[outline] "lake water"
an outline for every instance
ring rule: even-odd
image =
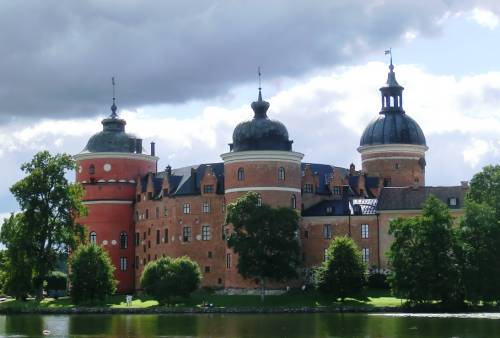
[[[335,314],[299,314],[277,315],[252,315],[248,314],[236,315],[200,315],[195,315],[4,315],[0,316],[0,337],[42,337],[42,330],[50,330],[50,337],[229,337],[233,338],[268,337],[292,337],[297,338],[318,337],[360,337],[367,338],[396,337],[400,338],[409,337],[456,337],[465,338],[496,337],[500,336],[500,314],[446,315],[425,315]]]

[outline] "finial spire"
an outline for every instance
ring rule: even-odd
[[[262,101],[261,86],[261,68],[262,67],[258,66],[258,74],[259,86],[258,90],[259,88],[259,93],[258,100],[261,101]]]
[[[112,87],[113,95],[112,100],[113,102],[111,107],[112,115],[111,113],[111,118],[115,118],[117,117],[116,110],[117,112],[117,107],[115,101],[116,101],[115,92],[115,79],[113,75],[112,80]]]

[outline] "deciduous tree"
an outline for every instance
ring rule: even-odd
[[[266,280],[283,281],[297,276],[297,270],[300,260],[300,249],[297,235],[299,218],[297,213],[294,209],[284,207],[274,208],[268,205],[259,203],[259,196],[255,193],[251,192],[228,205],[227,210],[226,223],[231,224],[233,229],[229,237],[228,244],[239,257],[237,265],[238,271],[244,278],[259,278],[261,287],[261,296],[263,300]]]

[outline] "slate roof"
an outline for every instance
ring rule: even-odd
[[[306,217],[315,216],[341,216],[349,214],[349,201],[345,199],[341,200],[323,200],[307,209],[302,212],[302,216]],[[331,212],[327,212],[327,208],[331,208]]]
[[[312,172],[319,175],[319,186],[315,193],[320,194],[330,194],[330,191],[328,190],[327,181],[333,170],[335,175],[339,175],[343,178],[345,176],[349,174],[349,170],[345,168],[333,166],[327,164],[307,163],[301,163],[301,169],[303,173],[307,165],[310,165]]]
[[[422,205],[428,197],[432,194],[446,204],[451,208],[463,208],[466,191],[468,191],[461,186],[451,186],[447,187],[419,187],[417,190],[412,187],[386,187],[382,189],[379,199],[378,206],[379,210],[417,210],[422,208]],[[457,202],[456,206],[449,205],[450,198],[455,198]]]

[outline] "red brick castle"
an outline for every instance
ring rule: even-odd
[[[91,137],[83,151],[75,156],[78,164],[76,178],[85,188],[84,202],[89,210],[88,216],[80,220],[88,229],[90,240],[103,246],[109,253],[116,267],[115,276],[119,281],[118,292],[128,292],[140,288],[139,280],[145,264],[162,256],[176,256],[187,255],[199,263],[204,276],[202,285],[217,288],[257,288],[254,280],[245,280],[237,272],[237,257],[227,246],[225,240],[229,230],[225,223],[225,206],[249,191],[258,192],[262,203],[291,207],[301,214],[300,239],[302,253],[301,284],[306,280],[310,269],[323,261],[326,249],[334,236],[350,235],[362,250],[363,258],[371,269],[385,269],[387,265],[385,254],[391,241],[388,231],[389,221],[396,217],[412,216],[419,213],[424,200],[432,193],[449,205],[453,213],[460,214],[467,183],[454,187],[425,187],[425,153],[428,149],[422,129],[403,110],[403,87],[397,83],[391,61],[387,83],[381,88],[382,106],[379,115],[368,124],[362,136],[358,150],[361,154],[362,168],[359,172],[354,165],[344,168],[328,164],[302,163],[303,154],[293,151],[288,131],[282,123],[268,118],[269,103],[263,100],[260,89],[257,101],[252,103],[254,119],[237,124],[229,151],[221,155],[223,162],[205,163],[174,169],[169,166],[158,172],[154,142],[148,155],[144,150],[141,139],[125,132],[125,121],[118,117],[114,97],[110,116],[102,121],[103,130]]]

